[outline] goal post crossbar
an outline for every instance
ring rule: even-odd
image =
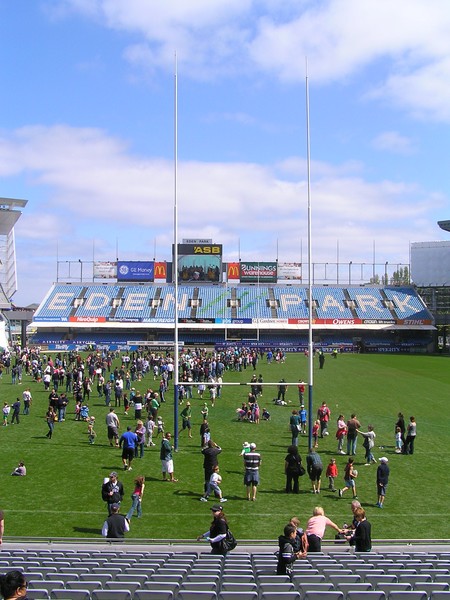
[[[296,386],[303,385],[307,387],[308,383],[303,381],[289,382],[284,381],[270,382],[261,382],[256,381],[250,382],[223,382],[219,383],[216,381],[192,382],[184,382],[180,381],[175,385],[182,386],[197,386],[201,385],[212,386],[216,385],[225,386],[290,386],[288,385]]]

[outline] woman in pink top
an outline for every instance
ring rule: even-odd
[[[313,510],[313,515],[309,520],[307,524],[306,531],[308,542],[308,552],[321,552],[321,542],[327,526],[334,528],[337,532],[342,533],[342,530],[337,525],[324,515],[324,509],[321,507],[315,507]]]

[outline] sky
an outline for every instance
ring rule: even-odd
[[[171,260],[176,196],[179,238],[207,238],[224,245],[224,260],[302,262],[307,260],[308,198],[311,206],[312,260],[318,263],[408,263],[410,242],[449,240],[435,222],[450,218],[450,11],[446,0],[129,0],[0,0],[0,196],[29,200],[15,228],[18,289],[12,300],[19,306],[41,301],[57,277],[79,277],[73,262],[100,260]],[[306,81],[309,89],[310,191],[308,196]],[[175,113],[177,117],[177,167],[175,171]]]

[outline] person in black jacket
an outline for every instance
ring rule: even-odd
[[[210,526],[210,529],[197,537],[197,541],[204,539],[210,542],[212,554],[217,554],[226,555],[227,552],[224,548],[222,541],[227,537],[228,525],[226,517],[223,511],[223,506],[219,504],[215,504],[211,508],[213,515],[213,519]]]
[[[277,574],[280,575],[291,575],[293,568],[293,564],[297,558],[299,558],[299,552],[295,552],[295,546],[297,533],[297,529],[292,523],[288,523],[284,528],[283,535],[279,536],[278,541],[279,549],[278,553]]]
[[[287,450],[288,453],[285,459],[286,488],[285,489],[286,493],[292,493],[299,494],[299,476],[301,475],[302,465],[302,460],[299,454],[297,445],[290,445]]]
[[[119,541],[125,537],[125,532],[128,532],[130,529],[128,520],[124,516],[119,514],[120,505],[114,502],[111,506],[111,513],[104,523],[102,529],[102,535],[108,539],[115,540]]]
[[[387,464],[389,459],[386,457],[380,457],[380,463],[377,469],[376,477],[377,485],[378,501],[375,505],[379,508],[383,508],[383,506],[386,494],[386,489],[388,484],[389,478],[390,470]]]
[[[371,541],[371,524],[367,520],[365,510],[361,507],[355,509],[354,516],[357,522],[356,528],[352,536],[346,536],[351,545],[354,545],[356,552],[370,552],[372,544]]]
[[[102,488],[102,499],[107,503],[108,513],[110,516],[112,512],[112,505],[116,504],[120,505],[124,495],[124,490],[123,485],[117,478],[117,472],[111,472],[108,480],[103,483]]]

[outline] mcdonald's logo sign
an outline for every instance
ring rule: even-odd
[[[157,280],[162,280],[166,281],[167,277],[167,267],[166,263],[162,262],[155,262],[154,267],[154,279]]]
[[[228,263],[227,270],[227,277],[228,281],[232,280],[236,280],[239,281],[240,277],[240,268],[239,263]]]

